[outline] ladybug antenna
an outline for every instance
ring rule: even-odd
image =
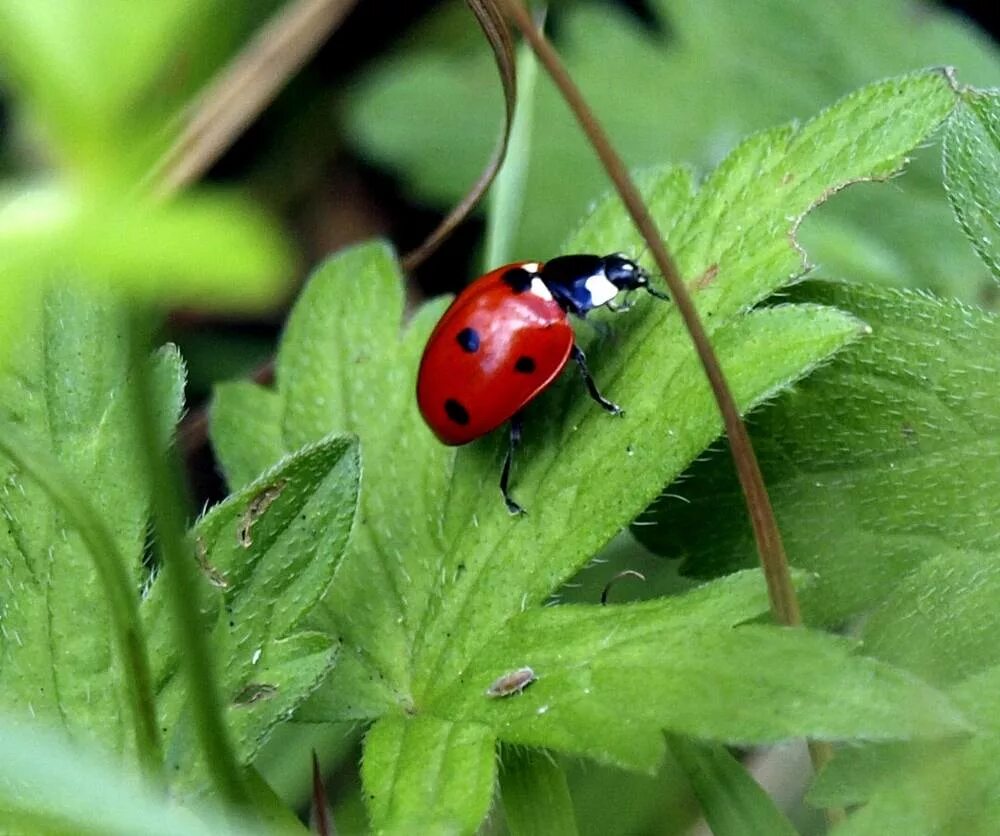
[[[670,296],[665,292],[656,288],[651,282],[652,274],[640,265],[636,264],[638,273],[637,280],[637,286],[645,289],[648,293],[656,298],[661,299],[666,301],[670,301]]]
[[[648,293],[656,298],[661,299],[666,301],[670,301],[670,296],[665,292],[657,289],[653,286],[648,282],[644,285],[645,289]]]

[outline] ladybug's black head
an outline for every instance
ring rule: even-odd
[[[621,290],[627,290],[644,289],[656,298],[669,299],[667,295],[653,287],[650,283],[650,276],[641,266],[621,253],[605,256],[602,260],[605,273],[608,280]]]

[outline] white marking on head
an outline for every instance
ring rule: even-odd
[[[553,301],[553,296],[543,281],[537,277],[532,279],[530,287],[530,292],[535,295],[547,301]],[[528,269],[526,265],[524,269]]]
[[[615,285],[602,273],[598,273],[588,278],[585,282],[585,286],[591,297],[591,304],[595,307],[603,306],[615,298],[619,292],[619,288]]]
[[[540,263],[536,262],[526,262],[521,265],[521,268],[529,273],[534,274],[538,274],[541,267]]]

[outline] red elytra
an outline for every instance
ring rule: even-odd
[[[531,291],[514,293],[504,277],[514,269],[523,268],[523,263],[501,267],[477,279],[457,297],[432,332],[420,365],[417,388],[418,406],[428,425],[443,444],[462,445],[482,436],[504,424],[552,382],[569,360],[575,337],[565,312],[550,294],[547,299]]]

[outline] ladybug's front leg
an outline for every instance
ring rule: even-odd
[[[509,478],[514,452],[521,440],[522,422],[522,415],[518,413],[511,418],[509,428],[509,441],[508,448],[502,468],[500,480],[500,490],[508,510],[513,515],[519,515],[525,513],[525,509],[512,499],[508,491]]]
[[[575,343],[572,349],[572,356],[578,365],[591,398],[607,411],[616,415],[620,415],[624,414],[622,409],[615,403],[605,398],[600,392],[587,366],[585,354]]]
[[[616,303],[612,301],[607,302],[605,306],[606,308],[614,313],[622,313],[630,311],[634,307],[635,303],[634,298],[630,297],[630,291],[626,291],[625,295],[621,303]]]

